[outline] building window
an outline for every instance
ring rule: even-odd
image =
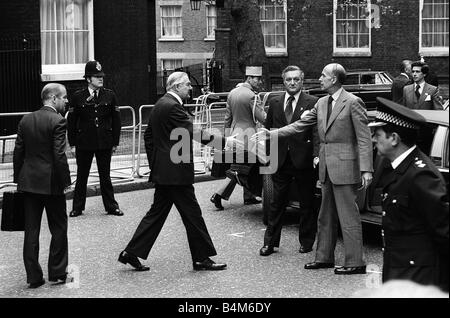
[[[421,0],[420,5],[420,26],[419,24],[420,32],[420,53],[426,55],[443,55],[448,56],[449,52],[449,0]]]
[[[174,71],[183,67],[182,60],[183,59],[163,59],[161,60],[162,74],[162,86],[165,87],[168,76],[174,72]]]
[[[216,8],[214,5],[207,5],[206,8],[206,14],[207,30],[207,34],[206,38],[209,39],[215,39],[215,30],[217,25],[217,21]]]
[[[370,0],[334,0],[334,26],[333,31],[334,35],[333,39],[334,51],[334,55],[341,55],[356,56],[360,55],[365,56],[370,55],[371,51],[371,31],[370,4]]]
[[[94,57],[93,37],[93,15],[92,0],[40,0],[40,17],[42,68],[42,80],[61,80],[82,79],[85,63]]]
[[[168,39],[182,39],[182,6],[178,5],[165,5],[161,7],[161,37]]]
[[[265,47],[267,55],[276,55],[281,54],[283,55],[287,53],[287,5],[285,0],[259,0],[260,12],[260,18]]]

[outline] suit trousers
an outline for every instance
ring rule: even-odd
[[[220,190],[216,192],[222,199],[227,200],[228,200],[235,188],[237,184],[237,182],[231,179],[227,178],[227,182]],[[245,188],[243,188],[243,196],[244,202],[252,199],[255,197],[252,193],[252,192]]]
[[[119,207],[114,197],[113,187],[110,176],[110,168],[112,149],[100,150],[84,150],[76,149],[77,177],[73,201],[73,210],[79,211],[83,211],[85,208],[87,184],[93,157],[95,154],[100,181],[100,188],[104,207],[106,211],[113,211]]]
[[[188,241],[193,261],[202,261],[208,257],[213,256],[217,254],[203,218],[200,207],[196,199],[193,185],[162,185],[156,184],[155,188],[154,201],[150,209],[141,221],[125,250],[129,253],[143,259],[147,259],[151,249],[157,238],[171,209],[174,203],[180,214],[183,222],[186,229]]]
[[[273,197],[270,206],[270,211],[268,217],[268,225],[264,237],[264,246],[279,247],[284,215],[289,202],[290,186],[293,181],[296,183],[298,191],[298,199],[300,203],[299,234],[299,240],[300,244],[306,247],[311,247],[314,243],[316,234],[318,210],[314,208],[314,189],[315,183],[314,170],[311,163],[311,169],[297,169],[293,164],[289,154],[288,154],[284,163],[272,177],[273,185]]]
[[[359,210],[356,203],[357,189],[357,184],[337,185],[332,183],[327,172],[326,174],[325,181],[322,185],[322,199],[318,219],[318,229],[316,253],[315,260],[318,262],[335,263],[334,253],[338,232],[338,224],[340,223],[341,227],[345,252],[344,266],[349,267],[364,266],[363,255],[362,226]]]
[[[30,193],[26,192],[24,197],[25,219],[25,233],[23,253],[24,262],[27,275],[27,283],[34,283],[39,282],[43,277],[42,269],[39,263],[39,238],[41,226],[41,221],[44,207],[46,211],[49,229],[51,233],[51,239],[48,263],[48,270],[49,280],[55,280],[59,277],[65,275],[68,263],[68,243],[67,232],[68,226],[67,221],[66,200],[65,195],[47,195]]]

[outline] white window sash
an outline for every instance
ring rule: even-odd
[[[266,55],[270,56],[285,55],[287,54],[287,1],[285,0],[283,2],[283,14],[284,18],[280,19],[279,18],[271,19],[260,19],[261,25],[263,29],[263,23],[272,23],[274,24],[279,23],[283,23],[283,28],[282,33],[273,33],[267,34],[263,32],[264,40]],[[266,42],[266,37],[273,36],[275,37],[280,36],[284,36],[284,47],[278,47],[268,46]],[[260,6],[260,10],[265,10],[266,6],[265,2]],[[275,1],[274,6],[279,7]]]
[[[183,27],[182,10],[182,6],[176,5],[160,5],[161,29],[161,39],[182,39],[183,35]],[[168,34],[164,34],[165,28],[164,23],[168,25],[170,24],[169,30],[173,30]],[[179,15],[177,12],[179,8]],[[168,10],[171,8],[173,10]],[[179,28],[179,33],[177,32]]]
[[[215,38],[215,32],[214,30],[217,26],[217,14],[216,7],[213,5],[206,5],[206,39],[210,40],[214,40]],[[210,21],[214,21],[214,25],[210,25]],[[214,15],[211,14],[212,9],[214,9]],[[211,32],[210,31],[211,27],[214,27]]]
[[[423,46],[423,34],[424,36],[423,27],[423,16],[424,0],[420,0],[419,11],[419,54],[426,56],[449,56],[449,46],[433,46],[427,47]],[[447,18],[437,18],[425,19],[430,21],[443,20],[449,20],[448,15]],[[436,32],[431,32],[428,34],[436,34]],[[446,2],[443,0],[440,4]],[[447,37],[449,31],[447,29]],[[448,6],[448,1],[447,4]]]
[[[87,16],[88,29],[77,29],[77,32],[86,31],[88,32],[87,41],[87,59],[81,63],[53,64],[44,64],[44,55],[42,58],[42,72],[41,77],[42,81],[69,80],[81,80],[83,79],[85,64],[88,61],[94,59],[94,54],[93,15],[93,0],[87,0]],[[53,32],[70,32],[66,30],[51,30]],[[41,29],[41,33],[50,30]],[[57,14],[54,11],[53,14]],[[58,63],[57,59],[55,62]]]
[[[333,53],[338,55],[342,54],[343,55],[362,55],[366,56],[371,54],[371,34],[372,24],[370,15],[365,19],[368,31],[368,34],[364,33],[362,35],[368,36],[368,47],[337,47],[337,35],[338,37],[337,28],[337,20],[338,0],[333,0]],[[341,33],[344,35],[350,35],[348,34],[359,35],[357,40],[359,43],[359,36],[362,34],[357,30],[353,33]],[[348,21],[362,21],[362,19],[358,19],[345,19]],[[367,0],[367,5],[369,9],[371,6],[371,1]]]

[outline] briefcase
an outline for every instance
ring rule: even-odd
[[[3,201],[1,223],[1,231],[24,231],[25,225],[24,199],[24,193],[16,191],[9,191],[3,193]]]

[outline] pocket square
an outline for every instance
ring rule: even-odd
[[[427,94],[426,93],[425,101],[431,101],[431,96]]]

